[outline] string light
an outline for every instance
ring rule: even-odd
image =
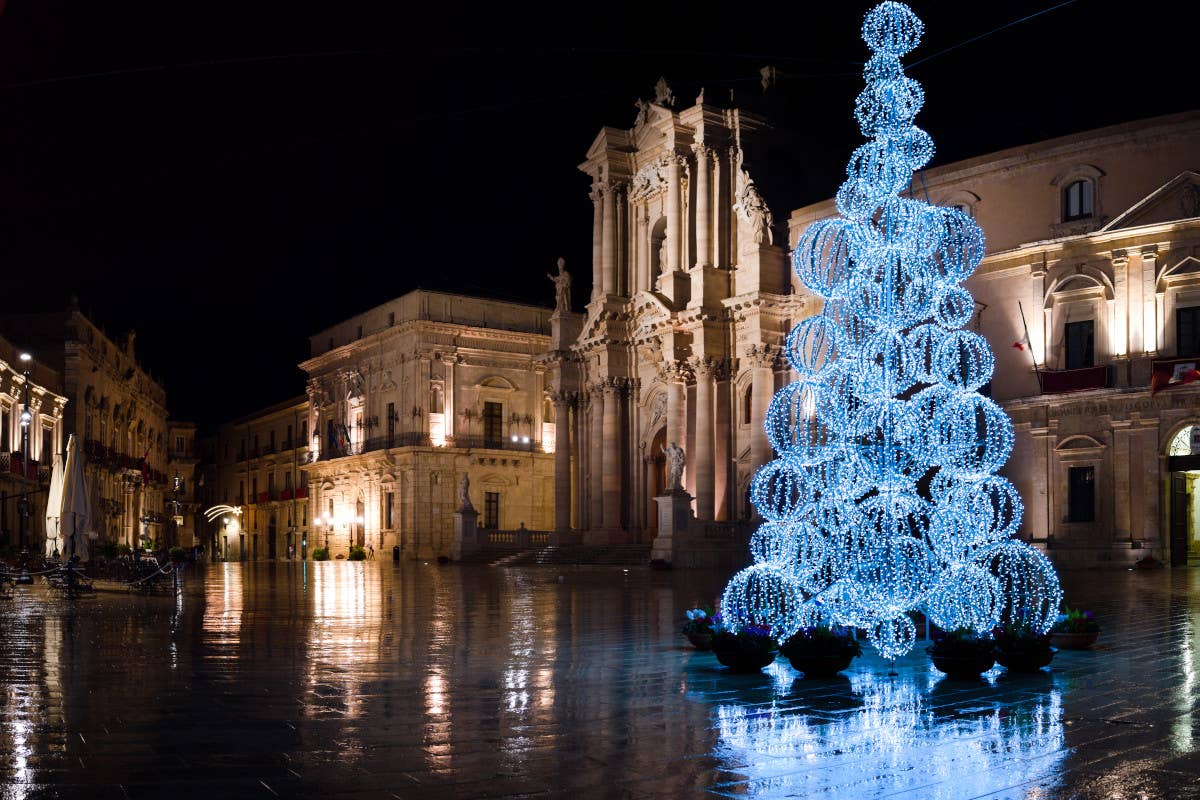
[[[815,222],[805,231],[792,257],[799,280],[825,301],[822,313],[798,323],[786,339],[786,354],[799,378],[772,397],[765,431],[779,458],[762,467],[751,483],[751,499],[766,521],[751,538],[753,565],[732,578],[721,599],[728,623],[767,625],[780,639],[818,621],[864,628],[880,654],[891,659],[910,650],[916,640],[910,612],[921,611],[943,629],[968,628],[985,635],[998,623],[1022,620],[1041,633],[1053,624],[1062,593],[1047,557],[1014,537],[1021,522],[1022,504],[1013,484],[996,475],[1014,448],[1013,425],[1001,408],[977,392],[992,378],[996,361],[984,337],[961,328],[974,316],[974,299],[960,284],[976,270],[984,255],[983,232],[969,215],[899,195],[933,154],[933,140],[911,122],[925,100],[921,86],[904,75],[899,57],[916,47],[925,27],[907,5],[887,1],[868,12],[861,33],[873,53],[863,70],[867,84],[856,103],[855,116],[869,141],[853,152],[836,203],[840,216]]]

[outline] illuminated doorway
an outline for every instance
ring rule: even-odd
[[[1200,424],[1183,427],[1172,439],[1168,449],[1168,521],[1170,548],[1170,563],[1174,566],[1186,566],[1190,560],[1200,562],[1200,504],[1196,496],[1200,489]]]

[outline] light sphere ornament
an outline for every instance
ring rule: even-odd
[[[975,300],[962,282],[973,274],[985,256],[984,232],[969,214],[917,199],[913,174],[934,156],[933,138],[912,123],[926,100],[920,84],[905,75],[900,58],[919,44],[925,26],[905,4],[885,1],[866,14],[861,32],[872,52],[863,69],[867,83],[856,99],[854,115],[868,140],[852,153],[835,200],[839,216],[814,222],[802,233],[791,259],[798,279],[824,303],[818,314],[798,322],[787,337],[785,352],[799,379],[777,391],[768,409],[764,432],[779,457],[760,468],[751,481],[750,498],[765,520],[749,541],[754,565],[734,575],[721,599],[722,611],[731,625],[766,624],[781,638],[814,621],[862,628],[880,655],[895,659],[915,646],[914,611],[944,629],[966,628],[986,637],[997,624],[1024,624],[1041,633],[1053,624],[1062,596],[1057,577],[1047,556],[1016,538],[1022,519],[1021,497],[1012,483],[998,475],[1015,446],[1014,425],[1001,407],[978,392],[992,379],[996,359],[985,337],[966,328],[975,316]]]

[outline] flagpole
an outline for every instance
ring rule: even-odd
[[[1038,363],[1033,348],[1028,328],[1021,301],[1017,301],[1025,334],[1025,339],[1029,346],[1031,358],[1039,386],[1039,392],[1042,391],[1042,379]]]

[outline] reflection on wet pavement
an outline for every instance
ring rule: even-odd
[[[978,682],[948,681],[930,667],[921,647],[894,665],[864,656],[843,678],[805,681],[782,660],[756,676],[727,675],[710,655],[691,651],[677,632],[684,609],[712,601],[729,576],[711,573],[326,562],[314,564],[215,564],[191,573],[179,598],[101,594],[70,602],[36,586],[0,603],[0,675],[4,688],[0,728],[0,798],[459,797],[547,796],[609,797],[996,798],[1200,798],[1195,660],[1200,572],[1065,573],[1068,602],[1095,610],[1105,626],[1097,652],[1060,652],[1049,675],[1016,678],[997,668]]]

